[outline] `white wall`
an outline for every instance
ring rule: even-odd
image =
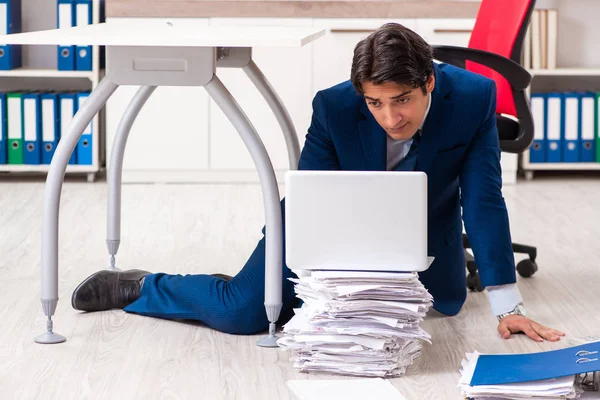
[[[597,41],[600,36],[600,26],[599,22],[600,10],[600,1],[596,0],[560,0],[558,3],[559,15],[558,67],[600,67],[600,52],[598,49]]]

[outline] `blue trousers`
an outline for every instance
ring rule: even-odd
[[[265,238],[263,237],[240,272],[229,281],[203,274],[195,275],[170,275],[162,273],[146,275],[139,299],[127,306],[124,311],[142,315],[167,319],[183,319],[199,321],[209,327],[229,334],[254,334],[267,330],[269,324],[264,305],[265,271]],[[295,296],[294,285],[288,278],[297,276],[285,265],[285,240],[282,267],[283,308],[278,323],[286,323],[293,315],[293,308],[298,306],[298,300]]]

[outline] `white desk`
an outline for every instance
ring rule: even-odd
[[[0,43],[28,45],[95,45],[106,46],[106,75],[74,117],[68,131],[62,135],[51,163],[46,182],[42,227],[41,280],[41,299],[43,310],[48,319],[46,332],[36,337],[38,343],[63,343],[66,338],[54,332],[52,319],[58,302],[58,227],[61,190],[68,161],[84,129],[104,105],[119,85],[141,85],[123,116],[114,142],[108,173],[108,215],[107,244],[112,268],[115,268],[115,258],[120,243],[121,177],[124,151],[130,129],[143,106],[157,86],[203,86],[235,127],[248,149],[258,172],[264,201],[266,225],[265,306],[270,326],[268,336],[258,341],[261,346],[276,347],[275,324],[279,317],[282,305],[282,223],[279,192],[272,164],[264,146],[253,126],[235,100],[216,75],[216,67],[242,68],[257,87],[272,109],[284,133],[288,150],[291,170],[296,168],[300,150],[294,127],[284,105],[257,66],[251,60],[252,47],[301,47],[322,36],[325,30],[313,28],[198,26],[174,21],[136,24],[107,23],[78,27],[0,36]]]

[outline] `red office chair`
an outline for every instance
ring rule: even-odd
[[[532,116],[525,90],[531,82],[531,76],[521,65],[522,47],[526,32],[535,4],[535,0],[482,0],[468,47],[466,48],[451,46],[433,46],[435,59],[447,63],[452,64],[483,75],[494,80],[497,87],[497,123],[501,151],[511,153],[521,153],[530,147],[534,136]],[[522,277],[531,277],[537,270],[536,258],[537,252],[536,247],[512,243],[513,252],[529,254],[529,258],[518,263],[517,270]],[[484,289],[479,278],[474,258],[466,251],[470,246],[467,236],[463,234],[463,246],[465,250],[466,266],[468,270],[467,285],[471,290],[480,291]]]

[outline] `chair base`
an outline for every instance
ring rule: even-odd
[[[512,243],[512,251],[519,254],[526,254],[530,257],[521,261],[517,264],[516,269],[520,276],[527,278],[531,277],[538,269],[537,263],[535,261],[537,254],[537,249],[532,246],[516,243]],[[485,288],[481,283],[474,257],[468,252],[466,250],[471,248],[466,234],[463,234],[463,246],[465,254],[466,267],[468,272],[467,279],[467,286],[471,291],[482,292]]]

